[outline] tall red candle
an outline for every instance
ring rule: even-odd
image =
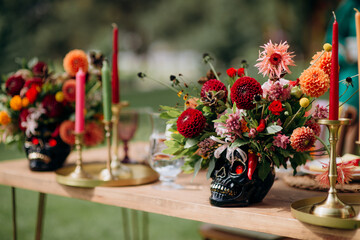
[[[112,65],[112,103],[115,104],[119,103],[119,86],[118,67],[118,28],[116,24],[113,24],[113,46]]]
[[[330,86],[329,110],[329,120],[338,120],[339,108],[339,74],[338,53],[338,22],[337,24],[335,13],[334,15],[335,20],[334,18],[332,37],[332,46],[331,65]]]

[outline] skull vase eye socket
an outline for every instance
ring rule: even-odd
[[[29,162],[30,169],[34,171],[52,171],[57,169],[61,167],[65,161],[71,150],[71,146],[63,142],[59,135],[52,136],[54,131],[50,128],[45,127],[41,127],[34,135],[27,137],[24,146],[27,158],[28,158]]]
[[[263,182],[258,176],[257,169],[255,171],[251,180],[248,177],[248,169],[247,162],[237,159],[232,165],[223,155],[217,162],[211,176],[213,180],[210,187],[211,194],[210,199],[210,203],[215,206],[224,207],[243,207],[253,203],[261,202],[271,188],[275,178],[275,174],[274,170],[270,172]]]

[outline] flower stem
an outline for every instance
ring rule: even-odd
[[[358,91],[359,93],[359,89],[358,89],[347,99],[346,100],[346,101],[342,103],[339,107],[343,106],[346,102],[350,100]]]
[[[324,49],[321,53],[316,59],[308,68],[308,69],[312,67],[321,57],[321,55],[322,57],[325,52]]]
[[[296,117],[300,112],[302,108],[303,107],[300,107],[293,117],[291,119],[284,128],[285,130],[289,125],[290,127],[290,125],[294,120]]]
[[[329,148],[321,138],[315,135],[316,139],[320,141],[323,145],[325,148],[329,156],[330,156],[330,152]]]
[[[208,63],[216,78],[216,79],[220,81],[219,75],[218,77],[216,70],[215,72],[215,69],[210,61],[207,61],[207,63]]]
[[[351,78],[353,78],[359,76],[359,74],[358,74],[351,76]],[[347,80],[345,79],[339,81],[341,84],[341,82],[345,82]]]
[[[338,98],[341,98],[347,91],[349,87],[349,86],[348,84],[345,90],[341,96]]]

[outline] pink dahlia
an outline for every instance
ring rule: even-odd
[[[290,141],[288,136],[281,134],[277,134],[277,135],[272,138],[274,138],[273,143],[274,146],[279,147],[283,149],[286,149],[288,144],[289,144]]]
[[[282,43],[278,44],[274,44],[270,41],[262,47],[265,51],[259,52],[259,57],[258,62],[255,66],[259,69],[259,73],[262,73],[264,77],[267,75],[270,79],[281,78],[281,75],[285,73],[292,73],[287,66],[295,66],[294,61],[291,59],[294,57],[293,52],[288,52],[289,46],[286,41]]]
[[[247,109],[247,110],[251,109],[255,107],[254,100],[254,96],[258,95],[262,95],[263,90],[262,89],[260,83],[255,80],[254,78],[248,77],[242,77],[238,79],[237,79],[231,88],[231,99],[233,103],[236,103],[236,107],[240,109]]]
[[[311,128],[307,127],[299,127],[294,130],[290,138],[291,145],[296,151],[301,152],[309,150],[314,144],[316,140],[316,138],[314,132]]]
[[[290,98],[291,96],[291,91],[292,87],[289,82],[291,81],[285,80],[285,79],[281,79],[276,81],[270,80],[269,80],[262,85],[263,93],[263,97],[269,100],[270,101],[276,101],[274,100],[284,101]]]

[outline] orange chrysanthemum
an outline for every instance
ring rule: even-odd
[[[315,134],[313,130],[311,128],[307,127],[302,127],[300,128],[296,128],[293,132],[290,138],[290,140],[292,148],[299,152],[310,150],[311,148],[314,144],[316,140]]]
[[[11,109],[15,111],[19,111],[22,107],[22,100],[20,96],[18,95],[14,95],[16,96],[12,97],[9,104]]]
[[[6,125],[10,123],[11,122],[11,118],[9,117],[8,113],[4,111],[0,111],[0,124],[2,125]]]
[[[330,76],[331,68],[331,52],[324,52],[324,53],[319,59],[319,56],[323,53],[321,52],[317,52],[312,58],[313,60],[309,63],[312,64],[314,63],[313,67],[318,67],[324,71],[324,72]],[[317,59],[318,59],[316,62],[314,61]]]
[[[81,50],[75,49],[66,54],[66,55],[63,61],[63,65],[66,72],[71,76],[75,76],[78,71],[80,68],[85,72],[87,72],[88,68],[88,61],[87,56],[85,52]]]
[[[301,89],[303,93],[311,97],[319,97],[321,96],[329,89],[330,85],[330,80],[329,75],[328,75],[321,69],[317,67],[310,67],[302,72],[301,76],[299,77]]]

